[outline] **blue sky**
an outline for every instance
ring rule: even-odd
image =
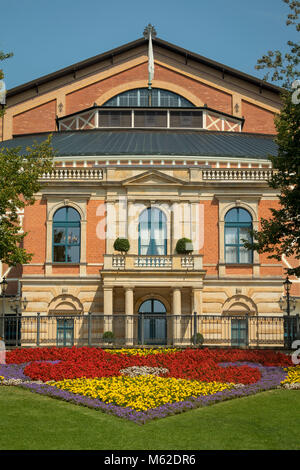
[[[290,8],[281,0],[122,0],[0,0],[0,50],[14,53],[13,57],[0,64],[4,72],[7,90],[17,86],[142,37],[143,30],[149,22],[155,26],[159,38],[254,76],[262,77],[264,73],[255,70],[256,61],[269,50],[279,49],[286,50],[286,44],[289,39],[296,40],[295,27],[285,25],[285,20]]]

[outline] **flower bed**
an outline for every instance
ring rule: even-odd
[[[197,349],[178,350],[174,349],[143,350],[139,349],[104,350],[99,348],[72,348],[48,348],[20,349],[7,352],[7,365],[0,366],[0,375],[7,379],[19,379],[17,385],[27,388],[32,391],[105,411],[141,423],[156,417],[160,417],[217,402],[222,400],[244,396],[277,387],[290,377],[296,378],[290,357],[274,351],[242,350],[225,349],[221,350]]]

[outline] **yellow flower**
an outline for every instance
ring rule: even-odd
[[[289,384],[300,383],[300,365],[296,365],[298,366],[286,368],[285,370],[288,371],[288,374],[285,380],[280,383],[283,384]]]
[[[127,376],[105,377],[92,379],[82,378],[51,383],[52,386],[78,394],[93,398],[97,398],[106,403],[111,403],[116,405],[129,407],[139,411],[157,407],[164,404],[182,401],[192,396],[211,395],[220,391],[233,388],[234,384],[226,384],[215,382],[208,383],[182,379],[156,377],[156,376],[147,375],[132,378]]]

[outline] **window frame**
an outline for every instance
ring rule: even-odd
[[[192,102],[183,96],[172,91],[160,88],[152,88],[152,105],[149,106],[147,97],[149,92],[147,88],[134,88],[120,93],[112,97],[103,104],[102,107],[127,107],[134,108],[139,107],[146,108],[144,107],[167,108],[194,108],[195,106]]]
[[[139,256],[167,256],[167,240],[168,236],[167,231],[167,218],[164,212],[160,209],[156,207],[149,207],[141,212],[139,216],[138,227],[138,252]],[[145,211],[148,215],[147,220],[147,230],[150,235],[149,245],[147,246],[149,250],[152,240],[155,240],[155,238],[152,238],[154,227],[152,224],[152,220],[151,211],[159,211],[159,219],[158,224],[159,224],[158,228],[164,232],[164,240],[163,244],[157,245],[155,246],[163,247],[163,253],[162,255],[151,253],[147,253],[143,255],[141,252],[143,247],[147,245],[142,245],[141,240],[141,222],[142,224],[141,218]]]
[[[53,215],[52,226],[52,263],[57,264],[80,264],[81,254],[81,218],[80,214],[74,207],[70,206],[64,206],[57,209]],[[78,228],[79,232],[78,241],[75,243],[68,243],[68,230],[71,228]],[[65,230],[65,241],[61,243],[54,241],[55,228],[61,228]],[[65,261],[55,261],[55,247],[65,247]],[[78,253],[78,257],[74,260],[68,261],[68,253],[71,247],[79,247]],[[64,209],[66,210],[66,219],[62,221],[55,221],[55,217],[58,212]],[[79,220],[75,221],[69,221],[68,219],[69,209],[71,209],[77,213]]]
[[[244,247],[243,242],[240,242],[240,229],[243,228],[253,229],[253,218],[249,211],[242,207],[235,207],[228,210],[225,215],[224,220],[224,256],[226,265],[232,264],[237,265],[253,265],[254,260],[253,259],[253,250],[248,250],[250,254],[249,260],[246,262],[241,260],[240,253],[240,249]],[[226,236],[227,228],[235,228],[236,230],[235,235],[236,233],[236,243],[226,243]],[[237,261],[229,261],[226,252],[227,247],[235,248],[236,256]],[[237,221],[231,222],[225,221],[229,213],[234,210],[237,211]],[[251,220],[250,222],[239,222],[240,215],[240,211],[246,212],[249,216]],[[253,240],[252,235],[251,237],[251,243]]]

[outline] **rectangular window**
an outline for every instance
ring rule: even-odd
[[[100,111],[99,114],[99,127],[130,127],[131,125],[131,111],[127,111],[123,110],[125,111]]]
[[[64,246],[54,246],[53,255],[53,261],[56,262],[65,262],[66,260],[66,247]]]
[[[197,128],[201,128],[203,127],[202,118],[202,112],[194,111],[196,112],[188,111],[170,111],[170,127],[174,127]]]
[[[135,111],[135,127],[166,127],[167,125],[167,112],[165,111]]]

